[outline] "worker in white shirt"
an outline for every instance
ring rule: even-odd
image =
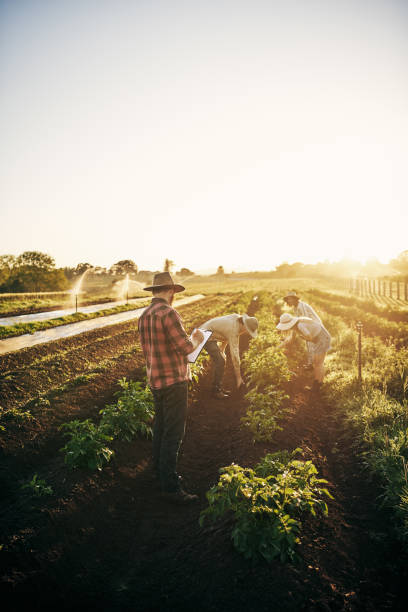
[[[295,291],[289,291],[283,299],[289,306],[294,308],[294,312],[296,316],[301,317],[308,317],[316,321],[321,324],[323,323],[320,318],[312,307],[308,303],[301,301],[299,296],[297,295]],[[306,342],[308,358],[307,357],[306,369],[313,369],[313,344],[309,342]]]
[[[286,337],[280,345],[280,349],[286,346],[294,339],[296,333],[312,345],[312,351],[314,378],[312,391],[319,391],[324,377],[324,362],[327,351],[330,349],[331,341],[331,336],[322,323],[307,317],[294,316],[288,313],[283,313],[277,326],[278,330],[285,332]]]
[[[234,313],[227,315],[221,316],[210,319],[199,327],[213,332],[210,338],[205,345],[204,350],[206,350],[214,364],[214,370],[212,392],[213,397],[220,399],[224,399],[229,396],[229,393],[223,390],[222,385],[226,359],[225,350],[228,344],[230,352],[238,390],[243,383],[240,368],[239,341],[240,335],[247,333],[253,338],[257,338],[258,323],[257,319],[246,314],[241,315]]]

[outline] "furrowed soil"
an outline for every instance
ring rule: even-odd
[[[57,449],[64,444],[57,425],[72,418],[96,417],[98,410],[113,400],[119,377],[142,378],[142,363],[132,330],[122,325],[119,337],[109,342],[123,342],[129,332],[129,352],[85,386],[63,394],[48,421],[38,413],[39,431],[30,434],[30,427],[4,438],[1,491],[6,494],[1,506],[1,568],[0,599],[3,609],[58,610],[157,611],[300,611],[370,611],[407,609],[407,556],[388,532],[389,516],[375,505],[379,490],[362,471],[353,449],[353,440],[324,398],[312,399],[304,389],[307,379],[301,374],[289,385],[290,410],[273,444],[253,443],[250,435],[239,422],[247,407],[243,392],[234,393],[226,400],[214,400],[210,394],[211,372],[205,373],[190,394],[190,407],[186,433],[179,459],[179,468],[187,490],[199,494],[200,502],[189,506],[176,506],[164,500],[148,466],[152,442],[142,439],[115,445],[115,457],[102,472],[69,471]],[[218,480],[219,468],[234,462],[250,468],[269,451],[302,447],[304,457],[314,461],[320,475],[330,482],[329,517],[305,517],[299,549],[300,560],[296,565],[246,561],[233,547],[230,535],[232,519],[228,517],[215,523],[198,524],[200,511],[206,507],[205,492]],[[21,482],[37,471],[53,489],[54,495],[37,499],[21,493]],[[8,357],[9,371],[23,370],[33,357],[22,354]],[[182,314],[192,322],[203,322],[198,310],[186,307]],[[234,388],[231,366],[225,376],[225,388]],[[22,403],[26,400],[24,381],[18,379]],[[95,344],[85,337],[67,342]],[[49,357],[53,349],[49,346],[42,357]],[[9,397],[9,387],[2,401]]]

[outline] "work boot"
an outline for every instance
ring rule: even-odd
[[[216,399],[226,399],[230,397],[229,393],[221,389],[214,389],[212,392],[212,397]]]
[[[190,494],[180,488],[178,491],[172,492],[163,492],[162,495],[166,500],[176,504],[184,505],[185,504],[189,504],[195,502],[199,500],[198,496],[194,494]]]
[[[320,391],[321,387],[321,383],[316,380],[314,380],[311,389],[311,393],[318,394]]]
[[[312,385],[309,385],[305,386],[305,390],[309,391],[312,393],[319,393],[321,388],[321,383],[316,380],[314,380]]]

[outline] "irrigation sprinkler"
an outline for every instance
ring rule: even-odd
[[[363,326],[362,322],[358,321],[356,324],[356,328],[358,332],[358,381],[360,385],[362,382],[362,330]]]

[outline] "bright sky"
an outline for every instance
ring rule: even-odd
[[[88,0],[0,0],[0,254],[36,250],[51,253],[59,267],[84,262],[109,267],[119,259],[133,259],[141,269],[162,269],[165,257],[173,260],[177,268],[271,269],[283,261],[311,263],[328,259],[377,257],[384,262],[408,248],[408,3],[403,0]]]

